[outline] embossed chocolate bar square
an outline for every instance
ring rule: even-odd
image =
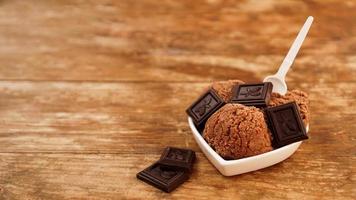
[[[149,184],[166,192],[170,192],[176,188],[184,182],[189,178],[189,172],[182,170],[176,170],[168,168],[158,163],[155,163],[150,166],[137,174],[136,177],[141,180]]]
[[[172,147],[167,147],[164,151],[158,163],[168,166],[171,168],[176,169],[187,170],[191,171],[195,160],[195,152],[189,149],[185,149]]]
[[[225,102],[217,95],[213,89],[210,89],[204,94],[187,109],[186,112],[193,120],[193,121],[197,127],[201,129],[203,128],[206,121],[211,115],[225,104]]]
[[[284,104],[279,106],[267,108],[266,113],[269,123],[273,138],[273,148],[277,148],[296,142],[303,140],[308,139],[308,137],[304,126],[297,106],[295,102]]]
[[[238,103],[243,104],[249,106],[262,107],[266,107],[270,99],[270,95],[272,91],[273,86],[271,82],[262,82],[264,83],[250,84],[245,84],[237,85],[233,90],[233,96],[231,102],[234,103]]]

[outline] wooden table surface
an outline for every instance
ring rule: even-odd
[[[322,0],[306,1],[251,0],[247,1],[217,0],[165,0],[95,1],[43,0],[39,1],[1,0],[0,8],[0,199],[221,199],[356,199],[356,119],[356,1]],[[311,106],[310,139],[302,144],[296,153],[284,162],[262,170],[233,177],[224,177],[212,166],[196,144],[188,127],[185,110],[204,88],[213,80],[241,79],[245,81],[257,81],[277,70],[301,26],[308,15],[313,15],[315,20],[310,32],[287,78],[288,88],[299,88],[310,93]],[[158,159],[163,149],[168,145],[194,149],[197,153],[197,160],[190,180],[170,194],[164,193],[136,179],[136,173]]]

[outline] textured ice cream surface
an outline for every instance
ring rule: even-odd
[[[229,80],[227,81],[217,81],[212,83],[211,88],[214,89],[221,99],[222,98],[225,102],[229,102],[231,101],[233,92],[232,91],[235,86],[240,84],[244,84],[244,82],[240,80]]]
[[[207,122],[204,129],[203,136],[209,145],[221,156],[226,159],[237,159],[247,157],[264,153],[272,150],[271,140],[265,120],[263,112],[259,109],[254,107],[249,107],[239,104],[226,104],[210,117]]]
[[[298,90],[291,90],[293,91],[288,91],[285,95],[281,95],[277,93],[273,93],[272,92],[270,101],[267,107],[271,107],[280,105],[295,101],[298,106],[299,112],[300,110],[300,115],[303,121],[305,126],[309,123],[309,103],[308,96],[305,92]]]

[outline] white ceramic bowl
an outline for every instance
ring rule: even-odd
[[[226,160],[224,159],[212,149],[199,132],[196,128],[191,118],[188,116],[188,121],[194,137],[197,143],[205,155],[214,166],[225,176],[231,176],[253,171],[268,167],[278,163],[286,159],[294,153],[298,148],[302,142],[301,141],[293,143],[283,147],[273,150],[269,152],[258,155],[240,159],[234,160]],[[309,128],[307,125],[306,129],[307,133]]]

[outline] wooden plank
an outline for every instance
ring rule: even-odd
[[[167,145],[174,144],[198,150],[187,124],[185,110],[208,84],[204,83],[104,83],[48,82],[13,82],[1,81],[0,86],[0,121],[0,134],[1,152],[87,152],[136,153],[155,152]],[[312,139],[311,144],[328,145],[335,147],[345,147],[353,144],[352,139],[356,126],[353,122],[356,115],[354,103],[356,84],[347,83],[310,85],[293,83],[298,88],[304,89],[310,93],[311,105],[311,129]],[[318,149],[319,145],[312,148]]]
[[[339,156],[332,159],[322,157],[318,154],[303,151],[305,144],[300,151],[286,161],[266,169],[234,177],[222,177],[200,152],[190,179],[175,191],[169,194],[160,191],[136,179],[135,174],[159,158],[159,154],[44,154],[40,153],[34,154],[22,154],[0,153],[0,199],[7,199],[131,199],[192,199],[209,199],[213,197],[218,197],[222,199],[258,199],[262,197],[266,199],[347,199],[355,199],[355,180],[352,176],[355,170],[355,166],[351,164],[355,159],[349,160],[345,162],[344,158]]]
[[[109,1],[101,3],[97,1],[89,1],[84,4],[78,1],[2,1],[0,8],[0,80],[51,80],[114,81],[202,81],[229,79],[243,76],[261,78],[276,71],[307,15],[311,14],[315,15],[315,22],[294,66],[294,74],[302,74],[314,81],[335,81],[337,77],[343,77],[343,81],[352,81],[356,74],[354,70],[356,63],[354,54],[356,42],[354,20],[355,5],[348,2],[330,1],[297,2],[299,1],[257,3],[253,1],[193,1],[186,0],[177,2],[144,0],[138,1]],[[324,77],[314,77],[315,72]]]

